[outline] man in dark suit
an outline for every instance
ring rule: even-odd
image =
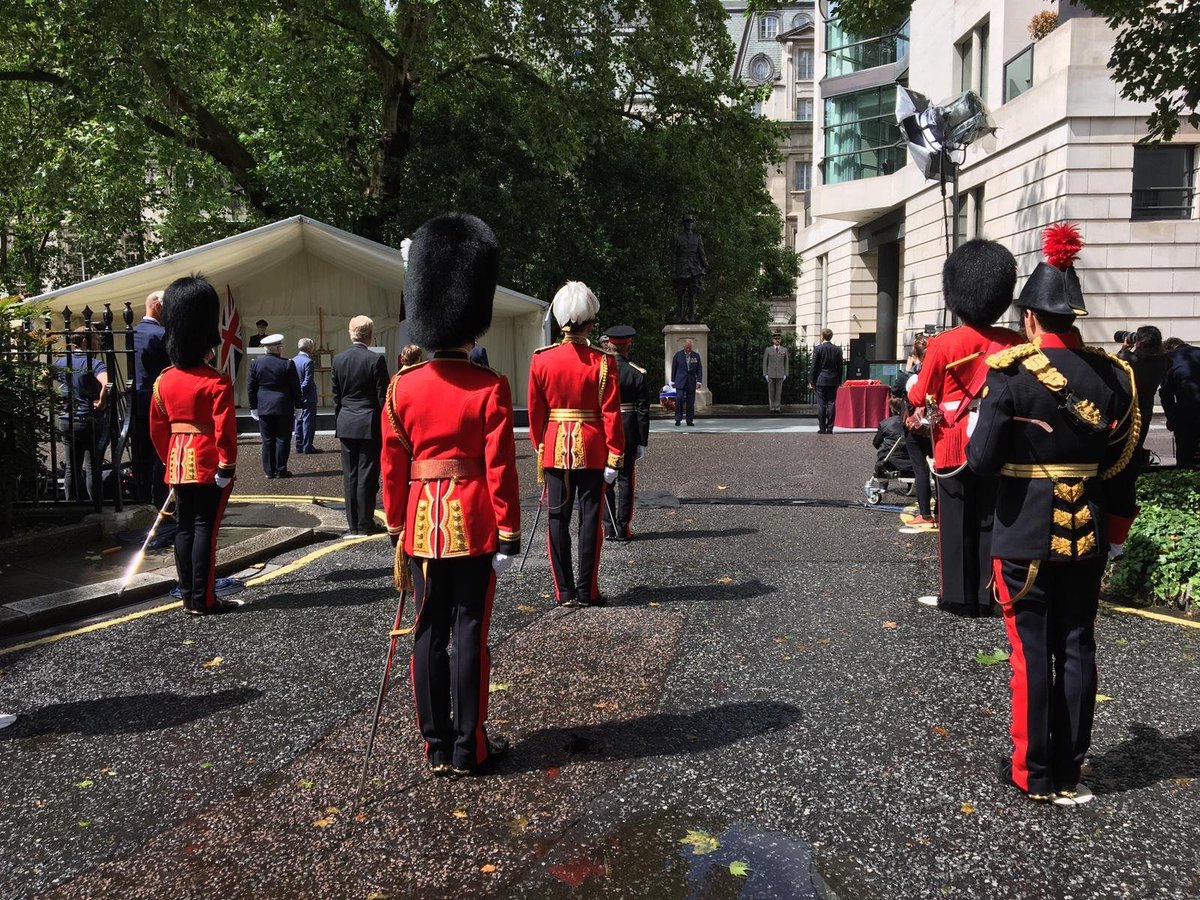
[[[165,330],[162,324],[162,291],[155,291],[146,297],[146,313],[134,330],[134,419],[132,433],[132,455],[135,491],[139,502],[152,503],[160,509],[165,502],[167,490],[163,477],[164,469],[155,452],[149,433],[149,417],[153,386],[159,375],[170,363],[165,344]]]
[[[696,390],[701,386],[703,378],[703,368],[700,356],[693,351],[693,342],[688,338],[683,344],[683,348],[673,356],[671,372],[671,383],[676,391],[675,426],[679,426],[685,416],[688,426],[693,426]]]
[[[287,469],[296,407],[302,402],[299,377],[291,360],[283,359],[281,355],[283,335],[277,333],[263,337],[261,344],[268,352],[251,363],[248,379],[248,397],[252,417],[258,422],[262,443],[262,465],[267,478],[290,478],[292,473]]]
[[[256,333],[248,338],[248,348],[254,348],[262,346],[264,338],[267,336],[268,321],[261,319],[256,322]]]
[[[375,499],[379,488],[381,441],[381,413],[386,397],[389,378],[385,359],[370,350],[373,334],[373,321],[367,316],[356,316],[348,323],[352,345],[334,358],[332,369],[332,385],[337,436],[341,443],[345,501],[348,526],[347,538],[381,531],[374,521]]]
[[[1182,344],[1168,354],[1168,366],[1162,380],[1159,391],[1166,419],[1166,427],[1174,433],[1176,450],[1176,465],[1180,468],[1200,468],[1200,458],[1197,454],[1200,449],[1200,347]]]
[[[831,343],[833,333],[831,329],[826,328],[821,331],[821,341],[814,350],[809,385],[816,392],[819,434],[832,434],[834,425],[837,390],[842,381],[843,357],[841,349]]]
[[[315,379],[315,365],[311,355],[315,346],[311,338],[303,338],[298,343],[298,352],[292,361],[299,378],[302,400],[296,420],[295,431],[295,448],[298,453],[309,454],[322,452],[313,446],[318,395],[317,385]]]
[[[607,503],[611,516],[604,519],[605,538],[617,539],[618,535],[626,541],[633,540],[630,525],[633,514],[635,491],[635,465],[644,458],[648,441],[649,428],[650,388],[645,370],[628,359],[636,332],[632,327],[618,325],[609,329],[606,336],[615,356],[621,405],[621,415],[625,436],[625,453],[616,481],[606,486]]]

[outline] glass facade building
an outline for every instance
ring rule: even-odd
[[[863,39],[843,30],[839,19],[831,19],[826,24],[826,76],[831,78],[894,63],[907,56],[909,51],[909,25],[907,21],[894,33],[882,36]]]
[[[829,98],[824,103],[824,184],[833,184],[893,173],[904,166],[907,158],[903,138],[895,119],[896,86],[889,85]]]

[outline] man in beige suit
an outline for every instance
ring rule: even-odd
[[[781,398],[783,385],[789,373],[789,350],[781,345],[781,334],[775,332],[772,336],[772,344],[765,348],[763,356],[763,376],[767,383],[770,412],[777,413],[781,411]]]

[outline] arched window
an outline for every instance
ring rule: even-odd
[[[802,13],[794,16],[791,23],[792,30],[793,29],[805,27],[813,23],[810,17]]]
[[[764,83],[773,79],[775,72],[775,68],[773,63],[769,57],[760,53],[753,57],[750,62],[749,69],[749,73],[752,80],[757,83]]]
[[[779,16],[767,15],[759,18],[759,38],[762,40],[772,40],[776,38],[779,28]]]

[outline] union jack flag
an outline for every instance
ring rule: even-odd
[[[244,344],[240,334],[240,319],[230,287],[226,285],[226,301],[223,305],[220,328],[221,343],[218,351],[217,366],[218,371],[228,374],[231,380],[236,381],[237,371],[244,349]]]

